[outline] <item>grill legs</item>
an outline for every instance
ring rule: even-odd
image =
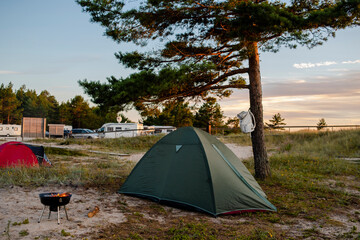
[[[69,220],[67,212],[65,205],[64,208],[67,220]]]
[[[44,204],[44,207],[43,207],[41,215],[38,221],[39,224],[40,222],[42,217],[46,206]],[[50,215],[49,216],[50,218]]]
[[[59,226],[60,222],[60,206],[56,206],[58,207],[55,207],[55,209],[57,213],[57,221]],[[39,224],[41,220],[44,213],[44,211],[46,207],[45,204],[42,210],[41,215],[38,221]],[[48,219],[50,219],[52,209],[54,212],[54,205],[53,207],[49,206],[49,212]],[[65,211],[67,221],[68,220],[69,220],[66,208],[67,207],[63,206]]]
[[[58,222],[58,226],[60,223],[60,208],[58,205],[57,210],[57,214],[58,220],[57,218]]]

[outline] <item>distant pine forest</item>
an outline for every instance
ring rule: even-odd
[[[21,124],[22,117],[38,117],[47,119],[47,123],[72,125],[75,128],[83,128],[96,129],[109,122],[116,122],[118,110],[120,109],[115,106],[101,108],[97,106],[91,106],[82,96],[78,95],[68,101],[59,103],[55,97],[45,90],[38,93],[34,90],[29,89],[24,85],[18,89],[14,89],[13,84],[9,83],[8,85],[0,84],[0,124]],[[189,103],[179,100],[166,103],[155,109],[139,112],[142,118],[137,120],[145,125],[173,126],[177,127],[188,126],[193,126],[202,128],[206,128],[209,124],[214,127],[239,127],[239,121],[236,117],[232,118],[226,118],[223,113],[219,105],[214,98],[210,98],[198,107],[190,105]],[[123,122],[132,122],[126,116],[126,111],[121,116]]]

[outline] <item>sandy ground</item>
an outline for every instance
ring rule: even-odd
[[[124,201],[131,205],[139,205],[147,203],[143,200],[126,196],[115,193],[100,193],[94,189],[89,189],[53,186],[54,187],[42,187],[34,189],[28,189],[20,187],[0,188],[0,239],[63,239],[70,238],[75,239],[90,238],[87,233],[91,232],[103,225],[120,223],[126,221],[126,217],[119,208],[119,203]],[[72,192],[71,202],[66,206],[69,218],[67,221],[64,209],[60,209],[60,225],[57,224],[57,212],[51,212],[50,218],[48,218],[49,210],[46,208],[40,223],[38,223],[43,207],[39,199],[39,194],[45,192]],[[241,159],[252,157],[252,151],[251,147],[238,146],[234,144],[226,144]],[[136,162],[140,160],[144,153],[138,153],[123,158]],[[90,218],[86,215],[97,206],[101,209],[94,217]],[[180,215],[189,214],[193,213],[183,212],[180,210],[172,210],[172,213]],[[62,230],[71,235],[66,238],[61,234]],[[27,218],[30,223],[24,224],[13,224],[24,222]],[[28,236],[21,236],[20,232],[27,232]],[[157,220],[163,221],[161,218]]]
[[[119,194],[113,193],[99,195],[99,192],[93,189],[56,188],[56,189],[43,187],[30,190],[18,187],[12,187],[14,188],[0,189],[1,202],[0,209],[0,228],[4,231],[0,239],[7,239],[9,234],[11,239],[43,239],[47,237],[50,239],[57,239],[64,238],[60,232],[63,230],[72,235],[77,239],[81,236],[85,236],[94,229],[102,225],[106,225],[110,223],[118,223],[126,220],[125,216],[115,207],[121,197]],[[38,222],[43,206],[40,202],[39,197],[39,193],[54,191],[65,192],[72,192],[71,202],[66,206],[69,218],[69,222],[66,218],[64,209],[60,209],[60,225],[57,224],[57,212],[52,212],[49,220],[48,217],[49,211],[47,207],[40,223]],[[90,219],[87,215],[95,206],[99,206],[100,212]],[[13,223],[21,223],[28,218],[30,223],[13,226]],[[20,236],[21,231],[26,231],[30,234],[24,237]],[[11,221],[9,229],[8,222]]]

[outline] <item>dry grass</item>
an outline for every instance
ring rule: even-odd
[[[144,152],[153,146],[157,141],[163,137],[163,135],[151,135],[147,136],[142,136],[131,138],[124,137],[113,139],[108,138],[100,139],[37,139],[32,141],[38,144],[46,143],[44,144],[52,143],[61,146],[75,146],[93,150],[108,152],[131,153]]]

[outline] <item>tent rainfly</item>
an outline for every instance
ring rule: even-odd
[[[164,137],[155,144],[143,157],[134,168],[118,192],[121,193],[148,198],[158,202],[192,209],[209,213],[214,216],[225,214],[232,214],[249,211],[276,211],[276,207],[268,201],[264,192],[249,171],[231,150],[213,136],[199,129],[191,127],[184,127],[173,132]]]
[[[30,167],[42,165],[49,166],[52,164],[48,159],[44,151],[44,147],[40,146],[35,146],[18,142],[11,141],[13,142],[7,142],[1,145],[0,146],[0,167],[10,167],[23,166]]]

